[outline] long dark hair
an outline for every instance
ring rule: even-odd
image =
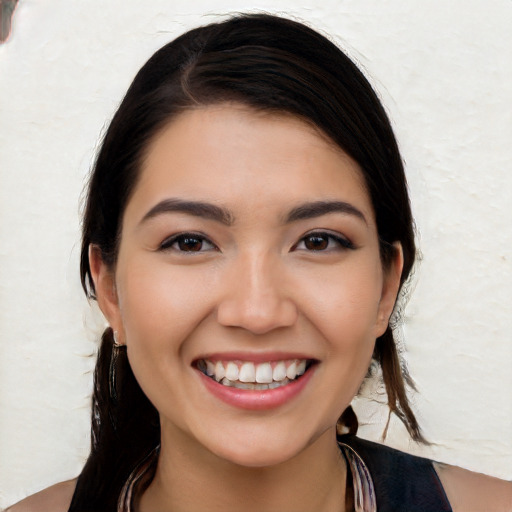
[[[337,145],[360,165],[375,212],[382,262],[385,268],[392,259],[395,250],[392,244],[397,241],[402,244],[404,263],[401,284],[407,279],[415,258],[414,232],[404,171],[396,141],[387,116],[377,96],[364,76],[348,57],[326,38],[304,25],[291,20],[264,14],[241,15],[189,31],[156,52],[137,74],[107,130],[91,175],[83,222],[83,234],[81,258],[81,279],[86,294],[93,299],[95,294],[88,258],[89,244],[98,246],[105,264],[115,266],[124,209],[137,182],[141,162],[148,144],[164,125],[184,109],[229,101],[241,103],[257,110],[289,113],[317,126]],[[121,488],[136,465],[159,443],[160,435],[158,413],[136,382],[125,352],[121,351],[115,362],[117,379],[116,397],[109,385],[109,370],[112,364],[113,335],[110,328],[103,334],[94,377],[91,453],[79,478],[70,511],[114,511]],[[408,402],[404,378],[391,328],[376,341],[374,357],[381,366],[391,412],[397,414],[414,440],[422,440],[420,429]],[[357,429],[357,419],[350,406],[339,420],[354,433]]]

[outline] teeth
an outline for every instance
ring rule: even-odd
[[[214,362],[205,359],[197,361],[197,369],[224,385],[236,387],[242,389],[273,389],[286,384],[305,373],[307,366],[307,360],[278,361],[274,363],[267,362],[258,364],[251,362],[233,362],[235,361],[224,362],[220,361]]]
[[[206,361],[206,375],[211,376],[215,375],[215,365],[210,361]]]
[[[242,382],[254,382],[256,379],[256,372],[254,364],[251,362],[245,362],[247,363],[243,363],[240,369],[239,374],[238,380]]]
[[[286,366],[284,362],[281,362],[277,363],[273,371],[273,381],[275,381],[279,382],[285,379],[286,377]]]
[[[234,381],[238,380],[239,374],[239,370],[237,365],[233,362],[229,362],[227,365],[225,375],[229,380]]]
[[[215,366],[215,380],[220,381],[225,377],[225,370],[223,365],[222,362],[218,361]]]
[[[287,378],[291,380],[295,379],[295,378],[297,375],[297,366],[295,361],[289,366],[288,367],[286,373]]]
[[[250,383],[246,383],[237,381],[237,382],[232,383],[231,385],[236,388],[241,389],[247,390],[254,389],[254,384]]]
[[[257,365],[256,370],[256,383],[263,383],[267,384],[272,382],[273,378],[273,372],[270,363],[265,363]]]
[[[291,382],[287,379],[280,382],[274,382],[266,384],[264,383],[246,383],[238,381],[233,382],[226,378],[223,378],[220,383],[228,387],[233,387],[238,389],[249,390],[261,390],[274,389],[285,385]]]

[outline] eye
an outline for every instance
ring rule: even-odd
[[[204,252],[213,250],[217,250],[216,246],[205,237],[201,235],[192,233],[181,233],[183,234],[174,235],[161,243],[159,247],[160,250],[171,250],[179,252],[184,252],[193,253]]]
[[[347,239],[339,235],[335,235],[331,233],[323,232],[314,232],[306,235],[293,247],[293,250],[302,250],[320,252],[325,251],[349,249],[354,249],[355,247],[353,243]]]

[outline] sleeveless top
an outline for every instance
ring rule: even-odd
[[[339,438],[340,449],[347,463],[347,481],[352,481],[354,512],[453,512],[431,460],[415,456],[375,443],[358,438],[352,435],[344,435]],[[159,447],[156,447],[131,474],[124,486],[119,499],[117,512],[133,512],[133,502],[136,495],[140,495],[149,485],[154,475],[158,458]]]
[[[357,452],[367,467],[373,481],[378,512],[453,512],[431,460],[411,455],[380,444],[364,440],[352,435],[345,435],[338,438],[341,442],[345,443]]]

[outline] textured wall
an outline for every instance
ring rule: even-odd
[[[406,357],[420,392],[413,399],[426,435],[435,444],[425,449],[410,445],[400,426],[393,422],[388,441],[395,446],[512,480],[512,229],[512,144],[512,3],[508,0],[400,0],[216,1],[215,14],[252,9],[295,15],[331,35],[359,62],[379,91],[393,120],[405,159],[423,256],[405,323]],[[21,0],[14,19],[12,36],[0,51],[0,508],[57,481],[77,476],[88,450],[89,397],[96,339],[104,323],[83,299],[78,280],[79,198],[102,128],[111,115],[135,72],[154,50],[189,27],[212,20],[211,2],[195,0],[155,0],[145,3],[133,0],[113,1]],[[384,408],[362,398],[356,405],[366,424],[360,432],[378,439],[386,417]]]

